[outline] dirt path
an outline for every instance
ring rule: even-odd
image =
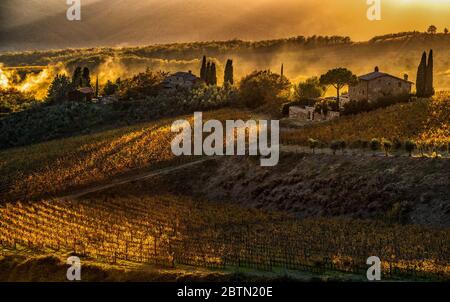
[[[141,174],[135,175],[113,180],[107,184],[95,186],[81,190],[73,194],[65,196],[60,197],[57,199],[76,199],[88,194],[97,192],[114,187],[120,185],[135,181],[142,180],[169,173],[186,168],[196,165],[200,164],[213,159],[215,157],[206,157],[188,163],[176,166],[161,169]]]

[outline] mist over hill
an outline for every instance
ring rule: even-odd
[[[1,49],[6,50],[40,49],[76,47],[129,45],[208,40],[224,40],[238,37],[245,39],[259,39],[293,35],[295,30],[308,24],[310,18],[297,18],[315,6],[310,0],[301,3],[291,0],[282,0],[281,3],[268,0],[254,0],[246,1],[245,5],[237,1],[221,0],[210,1],[202,0],[192,0],[188,2],[183,0],[88,0],[82,2],[82,19],[79,23],[66,21],[66,6],[65,1],[52,0],[44,1],[7,0],[2,6],[2,11],[8,12],[1,29],[2,38]]]

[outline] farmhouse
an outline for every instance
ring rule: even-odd
[[[289,109],[289,117],[300,121],[305,123],[305,124],[317,122],[322,122],[331,120],[336,119],[340,117],[340,113],[336,111],[329,111],[325,113],[323,111],[319,112],[317,111],[315,106],[291,106]]]
[[[79,88],[70,92],[69,93],[69,100],[73,102],[89,102],[93,99],[94,95],[95,92],[93,88],[89,87],[81,87],[83,88]]]
[[[202,80],[196,76],[190,71],[188,72],[179,72],[172,74],[165,78],[162,84],[163,84],[163,89],[166,90],[170,91],[175,90],[179,88],[184,88],[191,89],[198,85]]]
[[[352,101],[359,101],[366,100],[370,102],[374,102],[383,97],[390,96],[396,96],[407,95],[411,93],[413,83],[408,80],[408,75],[405,74],[403,79],[389,74],[380,72],[378,67],[375,68],[374,72],[358,77],[358,84],[349,87],[349,99]]]

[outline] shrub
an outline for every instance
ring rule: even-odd
[[[309,146],[313,153],[313,154],[315,153],[315,149],[319,147],[320,146],[320,142],[317,140],[310,138],[308,141]]]
[[[395,96],[386,96],[382,97],[375,101],[371,102],[367,100],[355,101],[354,100],[347,103],[344,106],[343,115],[352,115],[370,111],[391,106],[395,104],[408,102],[410,99],[410,95],[406,94],[405,95]]]
[[[370,149],[374,152],[379,150],[381,145],[380,141],[377,139],[375,138],[370,141]]]
[[[394,138],[393,142],[393,146],[394,150],[398,150],[402,149],[403,145],[402,141],[400,139],[396,138]]]
[[[313,77],[308,79],[304,82],[300,82],[297,86],[294,87],[294,98],[297,100],[308,99],[312,99],[321,97],[325,94],[326,87],[320,84],[319,80],[317,77]]]
[[[404,145],[405,149],[408,153],[410,157],[412,156],[412,152],[417,148],[417,146],[415,142],[411,140],[407,140]]]
[[[383,138],[381,142],[382,147],[385,153],[386,158],[388,155],[389,157],[389,153],[392,148],[392,142],[388,140]]]

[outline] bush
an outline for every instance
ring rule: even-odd
[[[31,95],[23,93],[17,90],[13,89],[0,89],[0,114],[7,114],[24,110],[26,110],[39,103]]]
[[[370,149],[375,152],[376,151],[380,149],[381,144],[379,140],[375,138],[370,141]]]
[[[300,82],[297,86],[294,87],[294,96],[295,100],[310,99],[318,98],[323,96],[326,90],[326,87],[320,84],[319,80],[317,77],[313,77],[308,79],[304,82]]]
[[[313,153],[313,154],[315,153],[315,149],[319,147],[320,146],[320,142],[317,140],[310,138],[308,141],[309,146]]]
[[[392,142],[386,139],[382,139],[381,144],[386,156],[387,157],[392,148]]]
[[[144,99],[147,97],[157,96],[161,90],[161,84],[164,79],[167,75],[167,73],[161,72],[154,72],[148,69],[146,71],[138,74],[129,79],[124,80],[120,82],[120,87],[118,87],[118,95],[121,100],[135,100]]]
[[[393,142],[393,146],[394,150],[399,150],[403,148],[403,144],[401,140],[397,138],[394,138]]]
[[[71,103],[67,102],[62,104],[51,106],[36,106],[29,110],[11,114],[1,119],[0,120],[0,149],[26,145],[77,134],[89,132],[91,128],[99,125],[112,118],[111,108],[105,106],[88,103]]]
[[[401,95],[399,96],[387,96],[380,98],[376,101],[370,103],[368,100],[354,101],[354,100],[347,103],[344,106],[343,115],[352,115],[370,111],[375,110],[381,108],[385,108],[398,103],[404,103],[410,101],[410,95]]]
[[[412,152],[417,148],[417,146],[415,142],[411,140],[409,140],[405,142],[404,147],[405,145],[405,150],[408,152],[410,157],[412,156]]]

